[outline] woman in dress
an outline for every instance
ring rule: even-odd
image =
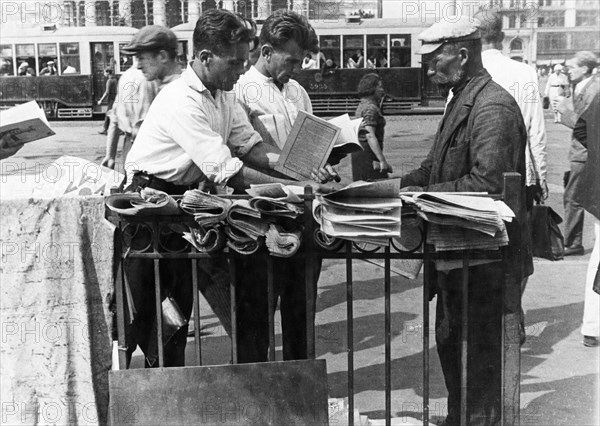
[[[358,86],[358,92],[361,99],[355,114],[355,118],[362,118],[363,120],[359,129],[359,141],[364,150],[353,153],[351,157],[353,180],[371,180],[387,178],[389,173],[393,172],[392,168],[388,163],[383,153],[384,130],[386,122],[381,112],[380,106],[385,94],[382,82],[379,76],[372,72],[362,77]]]

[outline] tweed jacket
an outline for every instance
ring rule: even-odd
[[[563,113],[561,117],[561,123],[573,129],[578,119],[585,110],[587,110],[593,99],[600,90],[600,78],[596,75],[592,75],[579,92],[572,97],[572,104],[573,108]],[[571,140],[571,145],[569,153],[569,160],[572,162],[586,162],[587,158],[587,150],[584,145],[573,136]]]
[[[595,97],[592,101],[587,109],[582,113],[579,121],[575,128],[574,134],[576,134],[580,125],[585,126],[584,131],[584,137],[579,138],[588,151],[588,158],[586,162],[582,173],[581,184],[576,187],[573,197],[579,203],[590,213],[600,220],[600,133],[599,129],[600,113],[600,93],[596,93]]]
[[[517,281],[533,272],[529,233],[526,217],[524,188],[525,184],[525,151],[527,139],[527,133],[519,107],[513,97],[497,83],[493,82],[488,72],[482,68],[455,97],[454,105],[450,105],[438,129],[432,149],[419,168],[402,177],[402,186],[421,186],[427,191],[438,192],[487,192],[491,194],[501,194],[503,189],[503,172],[519,172],[522,178],[521,209],[515,212],[516,220],[507,225],[510,241],[508,251],[508,260]]]

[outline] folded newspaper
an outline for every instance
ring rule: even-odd
[[[150,188],[144,188],[138,193],[121,193],[108,196],[105,203],[109,209],[120,214],[127,215],[177,215],[181,214],[177,201],[165,192]]]
[[[418,215],[430,224],[426,242],[433,245],[436,251],[473,250],[497,250],[509,242],[505,222],[510,222],[515,216],[511,209],[502,201],[493,199],[485,194],[427,193],[417,193],[401,196],[406,205],[412,205],[416,210]],[[458,268],[462,266],[462,260],[440,260],[435,262],[437,270],[449,270]],[[496,261],[479,259],[470,261],[471,265],[488,263]]]

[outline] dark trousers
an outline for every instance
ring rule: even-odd
[[[144,352],[147,366],[158,367],[158,348],[156,332],[156,321],[154,260],[148,259],[128,258],[124,263],[124,270],[131,297],[128,302],[135,311],[133,321],[127,308],[126,326],[127,366],[137,346]],[[229,270],[227,259],[221,253],[209,258],[197,260],[198,287],[225,329],[227,334],[231,336],[231,326],[229,280]],[[170,296],[178,306],[186,320],[190,320],[193,304],[192,262],[188,259],[160,259],[159,268],[161,284],[161,301]],[[185,366],[185,350],[188,328],[187,324],[177,331],[164,345],[165,367]],[[144,251],[152,245],[152,235],[148,227],[132,224],[123,230],[125,246],[138,251]],[[134,177],[128,190],[147,187],[163,190],[172,194],[181,194],[187,189],[138,172]],[[162,227],[159,231],[159,241],[162,249],[173,252],[183,251],[187,244],[180,233]],[[162,335],[166,335],[164,327]]]
[[[235,265],[237,281],[236,291],[237,309],[237,327],[238,363],[268,362],[269,336],[267,262],[264,257],[248,256],[235,259]],[[283,351],[283,360],[307,359],[306,334],[306,303],[307,297],[305,289],[306,268],[304,258],[299,257],[281,258],[273,257],[274,285],[274,306],[280,297],[280,305]],[[316,302],[316,288],[322,262],[316,261],[312,302]],[[314,315],[311,322],[314,323]]]
[[[158,350],[156,332],[155,284],[154,261],[149,259],[129,258],[124,263],[124,270],[131,297],[127,302],[132,304],[134,310],[134,317],[133,322],[127,314],[126,328],[127,360],[128,366],[132,355],[138,345],[145,355],[146,366],[158,366]],[[168,259],[159,261],[161,288],[161,301],[170,296],[178,306],[187,321],[191,316],[193,298],[191,272],[191,264],[189,260]],[[188,326],[185,325],[174,334],[164,347],[165,367],[180,366],[185,365],[185,350]],[[149,242],[149,234],[141,230],[132,240],[131,244],[135,247],[143,244],[142,240]],[[180,235],[172,234],[168,239],[169,248],[173,248],[180,243],[176,239],[181,239]]]
[[[502,269],[499,263],[495,263],[469,268],[468,320],[467,399],[468,425],[499,425],[501,411],[502,303],[501,281],[503,277]],[[444,287],[437,292],[436,323],[436,338],[437,348],[448,393],[448,425],[458,425],[460,416],[461,372],[461,317],[462,311],[461,270],[452,270],[446,278]]]
[[[563,197],[565,214],[565,224],[564,241],[565,247],[571,247],[576,248],[583,247],[582,239],[584,220],[584,210],[582,206],[573,199],[573,195],[578,191],[578,187],[581,185],[581,177],[585,163],[581,162],[570,162],[570,175],[564,191]]]

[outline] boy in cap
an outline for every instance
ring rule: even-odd
[[[119,137],[119,129],[126,134],[123,144],[123,158],[125,159],[129,151],[144,118],[153,100],[160,89],[170,82],[180,77],[181,69],[176,60],[177,50],[177,40],[175,35],[170,29],[157,25],[152,25],[141,28],[122,51],[126,54],[135,55],[136,61],[120,78],[118,86],[118,95],[112,115],[115,125],[108,128],[106,155],[101,163],[107,167],[114,168]]]
[[[493,81],[482,65],[479,21],[464,17],[450,22],[440,21],[421,33],[423,62],[428,65],[427,76],[446,93],[452,88],[455,95],[448,105],[430,152],[419,168],[403,176],[402,183],[406,190],[503,193],[503,172],[519,172],[522,178],[521,206],[524,206],[525,150],[527,135],[519,107],[509,93]],[[512,274],[510,285],[519,288],[522,278],[531,274],[533,269],[528,240],[528,230],[524,208],[515,212],[516,218],[507,225],[510,240],[507,252],[508,265],[499,262],[469,267],[468,323],[467,401],[462,401],[467,411],[467,425],[498,425],[501,417],[502,326],[504,267]],[[462,270],[456,269],[445,272],[433,271],[429,280],[425,283],[431,296],[437,295],[436,326],[436,343],[448,393],[448,414],[444,425],[459,425],[461,415],[461,292]]]

